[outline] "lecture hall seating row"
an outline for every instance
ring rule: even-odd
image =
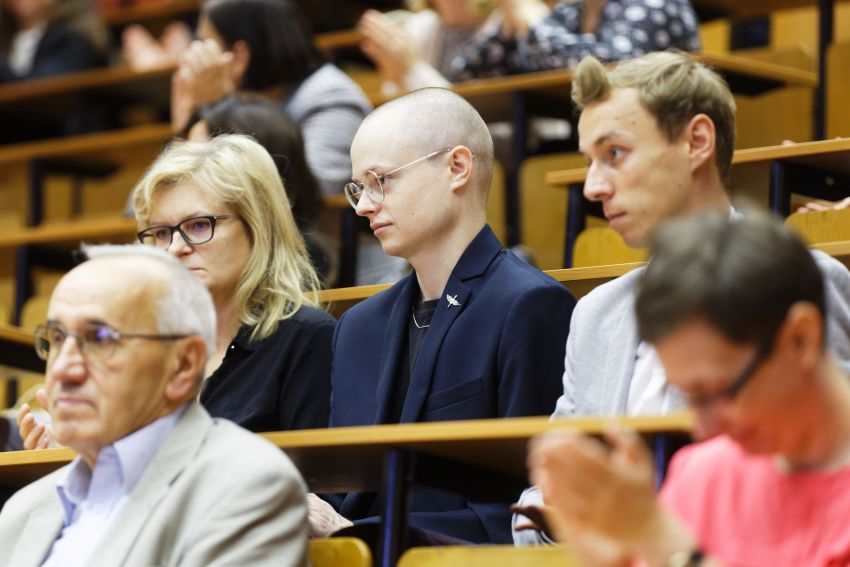
[[[809,213],[791,219],[788,224],[806,234],[817,234],[817,231],[842,234],[846,240],[828,241],[813,244],[811,248],[820,250],[834,257],[850,268],[850,239],[847,235],[850,218],[850,210],[819,213]],[[550,270],[545,272],[568,288],[576,298],[581,298],[596,287],[614,279],[644,265],[644,261],[627,263],[555,270]],[[26,363],[19,367],[36,371],[43,370],[43,362],[37,360],[34,355],[28,356],[32,347],[33,336],[31,330],[25,330],[8,324],[0,324],[0,364],[16,366],[15,357],[27,356],[22,358]],[[318,299],[337,318],[349,308],[361,301],[389,287],[391,284],[376,285],[331,289],[318,291]],[[834,220],[822,220],[834,215]]]

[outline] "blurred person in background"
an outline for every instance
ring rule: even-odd
[[[0,0],[0,83],[48,76],[107,65],[108,36],[105,29],[87,0]]]
[[[556,69],[574,68],[583,57],[591,55],[604,62],[618,61],[637,57],[653,51],[661,51],[673,48],[685,51],[698,51],[701,45],[696,15],[689,0],[583,0],[576,2],[557,2],[551,10],[542,0],[497,0],[501,18],[479,34],[478,38],[453,62],[455,76],[459,79],[489,77]]]
[[[175,131],[182,129],[195,109],[222,99],[237,90],[255,91],[281,103],[283,109],[300,128],[304,138],[306,159],[324,194],[338,194],[350,175],[349,147],[362,119],[372,108],[361,88],[340,69],[327,61],[324,55],[315,47],[309,25],[296,3],[290,0],[210,0],[203,5],[198,22],[197,38],[183,54],[173,78],[172,101],[172,121]]]
[[[361,47],[363,51],[375,64],[384,82],[382,91],[387,95],[396,95],[427,87],[448,87],[456,78],[451,63],[474,39],[479,31],[493,14],[496,5],[495,0],[410,0],[407,4],[413,13],[400,22],[391,14],[384,14],[375,10],[367,10],[360,19],[359,28],[364,37]]]

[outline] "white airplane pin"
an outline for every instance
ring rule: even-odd
[[[461,304],[456,299],[457,295],[453,296],[451,296],[447,294],[446,297],[449,307],[450,308],[455,306],[460,307]]]

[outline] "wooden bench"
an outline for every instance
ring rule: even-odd
[[[850,209],[843,209],[791,214],[786,220],[786,224],[794,229],[809,243],[821,245],[825,243],[831,243],[850,240]]]
[[[833,42],[835,14],[835,0],[693,0],[692,4],[701,18],[722,17],[745,19],[769,15],[777,11],[787,9],[814,6],[819,7],[818,40],[817,52],[818,66],[817,74],[818,80],[815,115],[815,139],[822,139],[826,138],[826,117],[828,84],[827,63],[827,52]]]
[[[24,117],[55,120],[61,120],[79,105],[143,103],[161,114],[167,114],[169,107],[171,80],[174,68],[170,66],[144,71],[137,71],[125,65],[91,69],[0,85],[0,116],[18,119]],[[202,3],[198,0],[177,0],[165,6],[145,5],[108,11],[109,24],[117,25],[170,13],[177,14],[195,9]],[[359,43],[360,34],[355,29],[315,35],[315,42],[319,48],[328,52]]]
[[[118,66],[81,71],[6,84],[0,87],[0,117],[13,121],[32,120],[42,123],[61,124],[65,118],[75,112],[86,113],[103,105],[142,105],[151,109],[152,113],[166,113],[169,108],[169,98],[172,69],[167,68],[140,72],[125,66]]]
[[[473,545],[468,546],[412,547],[399,558],[398,567],[564,567],[580,567],[584,565],[565,547],[551,545],[545,546],[516,547],[512,545]]]
[[[386,496],[381,515],[389,518],[388,509],[406,516],[408,488],[413,485],[461,491],[479,500],[508,500],[516,497],[527,484],[526,456],[529,439],[544,433],[566,428],[598,436],[610,426],[610,418],[583,418],[551,420],[547,417],[529,417],[462,421],[381,425],[266,433],[260,434],[288,454],[313,492],[370,491],[380,489]],[[71,449],[48,449],[36,451],[22,451],[0,454],[0,486],[20,487],[70,462],[74,455]],[[655,448],[656,458],[662,460],[666,439],[671,435],[680,438],[687,435],[694,422],[689,412],[660,417],[622,418],[624,424],[640,432]],[[402,549],[404,521],[382,526],[378,549],[390,551],[377,557],[379,565],[393,566]]]
[[[769,207],[784,217],[790,213],[791,193],[798,192],[815,197],[834,200],[850,194],[850,138],[736,150],[733,157],[732,180],[746,168],[760,168],[769,170]],[[558,188],[568,187],[567,212],[567,228],[564,253],[564,262],[566,266],[572,265],[572,252],[577,236],[585,228],[585,215],[600,207],[586,200],[583,195],[583,184],[587,174],[587,167],[551,172],[546,176],[546,184]]]
[[[309,549],[310,561],[314,567],[372,567],[372,556],[369,548],[364,541],[356,538],[336,537],[334,538],[311,538],[309,542]]]
[[[161,0],[157,1],[147,1],[136,4],[119,3],[100,8],[100,15],[103,22],[108,26],[114,28],[129,24],[169,20],[198,12],[203,4],[203,0]]]
[[[34,287],[30,275],[30,270],[34,265],[50,267],[64,272],[74,264],[69,253],[83,242],[98,242],[127,243],[134,242],[138,228],[135,220],[121,217],[111,217],[89,218],[58,223],[52,223],[0,232],[0,248],[16,248],[15,301],[14,310],[15,320],[19,322],[24,304],[33,294]],[[341,262],[353,262],[345,257],[357,245],[352,223],[343,223],[342,240],[340,251]],[[353,215],[353,211],[343,195],[324,197],[325,208],[338,211],[342,216],[349,217]]]
[[[576,298],[582,297],[596,287],[643,265],[642,262],[624,264],[555,270],[545,272],[570,290]],[[349,308],[354,305],[391,286],[391,284],[376,285],[331,289],[319,292],[319,301],[328,307],[330,312],[337,318]]]
[[[522,75],[470,81],[454,84],[453,89],[472,103],[487,121],[511,120],[514,130],[512,151],[515,168],[510,174],[505,203],[508,246],[519,243],[520,223],[518,178],[519,166],[526,153],[529,114],[540,114],[568,118],[572,115],[569,93],[572,73],[556,70]],[[100,100],[112,99],[140,101],[153,105],[160,112],[167,112],[172,68],[138,73],[124,66],[81,72],[35,80],[0,87],[0,114],[14,112],[17,116],[36,111],[43,114],[43,108],[55,109],[60,117],[70,112],[69,104],[78,104],[74,99],[86,101],[92,96]],[[707,52],[699,55],[705,62],[715,67],[725,75],[734,91],[746,94],[753,94],[784,86],[800,86],[814,88],[817,84],[817,76],[813,73],[727,54]],[[359,41],[359,32],[348,31],[318,36],[316,41],[329,49]],[[374,94],[369,97],[376,106],[387,98]]]

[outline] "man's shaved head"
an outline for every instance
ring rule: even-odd
[[[413,155],[461,145],[470,149],[475,157],[474,184],[486,193],[491,185],[493,164],[493,142],[486,124],[473,106],[460,96],[450,90],[441,88],[425,88],[385,103],[370,114],[364,121],[361,129],[373,121],[391,125],[401,135],[393,138]]]

